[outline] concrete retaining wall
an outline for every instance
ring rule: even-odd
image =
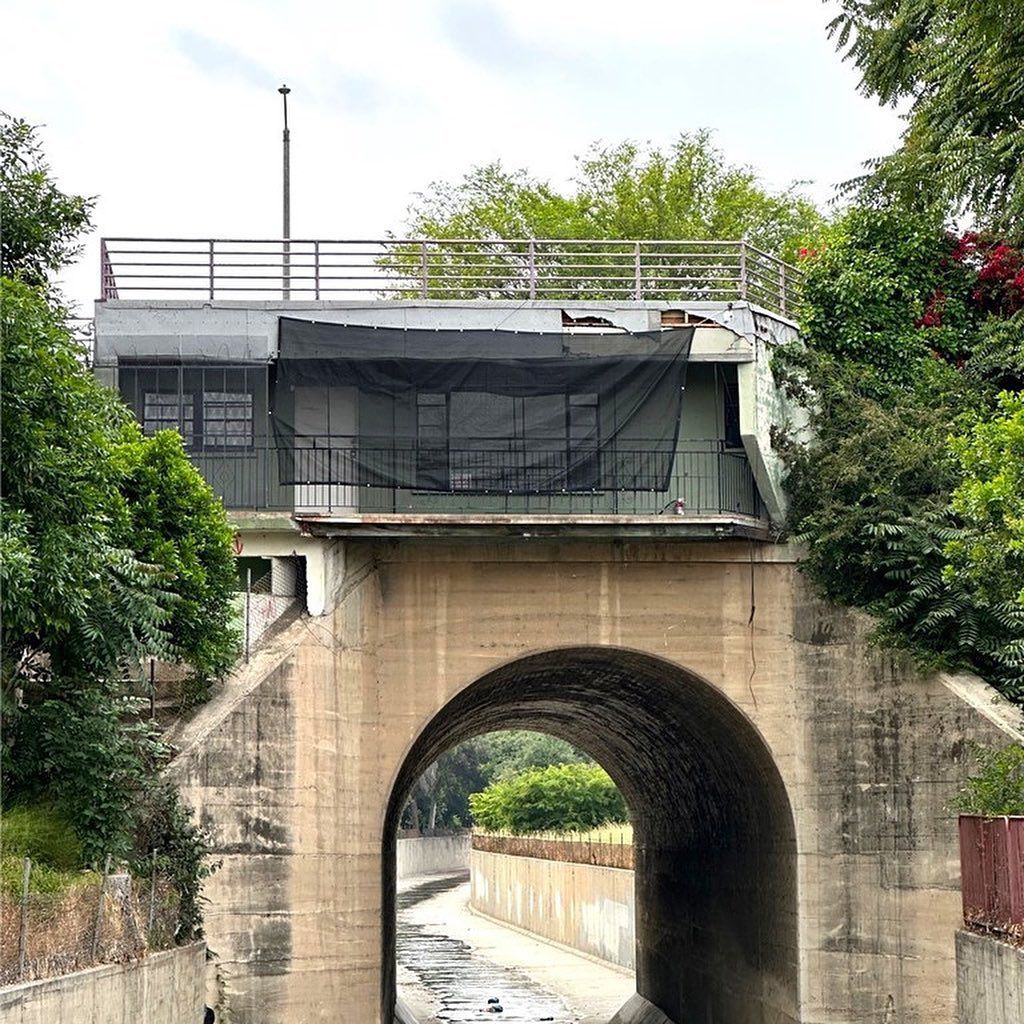
[[[630,969],[635,966],[634,895],[634,871],[472,850],[471,859],[471,901],[473,907],[488,915],[580,951]]]
[[[206,964],[206,945],[201,942],[189,946],[152,954],[139,961],[101,966],[50,979],[28,982],[0,989],[0,1024],[54,1024],[60,1022],[88,1024],[199,1024],[203,1020]]]
[[[469,870],[471,835],[468,833],[461,835],[400,839],[397,842],[397,879],[421,875]]]
[[[993,938],[961,930],[956,935],[958,1021],[962,1024],[1020,1024],[1024,1019],[1024,950],[1001,942]]]

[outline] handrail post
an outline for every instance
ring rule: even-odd
[[[783,316],[787,314],[786,291],[787,284],[786,281],[786,263],[780,259],[779,264],[779,295],[780,311]]]
[[[639,302],[642,298],[642,283],[641,260],[641,245],[639,241],[634,242],[634,261],[635,279],[634,298]]]
[[[319,301],[320,297],[320,244],[319,240],[314,240],[314,285],[315,299]]]
[[[747,245],[745,240],[740,241],[739,291],[740,299],[745,301],[748,297],[747,276]]]
[[[107,276],[108,256],[106,243],[105,239],[100,239],[100,297],[102,301],[108,299],[107,282]]]
[[[209,260],[209,298],[212,302],[215,294],[214,245],[214,239],[208,240]]]
[[[528,245],[529,294],[529,298],[532,300],[536,298],[536,260],[535,239],[530,239]]]
[[[425,299],[428,297],[428,269],[427,240],[421,241],[421,297]]]

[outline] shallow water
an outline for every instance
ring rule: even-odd
[[[483,1021],[536,1022],[545,1021],[554,1024],[571,1024],[578,1019],[556,995],[533,981],[521,971],[495,964],[481,957],[474,957],[470,945],[408,919],[406,910],[434,896],[455,888],[465,881],[465,876],[447,876],[418,885],[397,895],[398,920],[397,957],[399,963],[414,973],[440,1004],[439,1019],[452,1022]],[[498,999],[503,1012],[491,1012],[488,1008],[490,998]]]

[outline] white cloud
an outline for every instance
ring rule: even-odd
[[[833,183],[857,173],[861,160],[891,150],[900,129],[895,115],[856,95],[856,76],[825,39],[826,10],[815,0],[738,0],[620,3],[574,0],[430,0],[386,3],[246,0],[74,4],[52,0],[5,2],[0,57],[0,93],[7,111],[45,125],[42,140],[64,187],[97,195],[96,231],[81,265],[66,275],[71,296],[86,305],[96,294],[98,235],[273,236],[280,231],[280,81],[292,86],[293,233],[310,237],[374,237],[399,226],[410,195],[436,178],[458,176],[471,165],[497,158],[561,182],[572,173],[573,157],[595,139],[668,141],[681,131],[711,126],[730,159],[756,166],[773,185],[810,178],[816,199],[827,200]]]

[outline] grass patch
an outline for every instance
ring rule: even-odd
[[[26,805],[5,808],[0,816],[0,855],[3,859],[31,857],[33,863],[53,869],[66,871],[77,869],[81,863],[82,849],[74,830],[62,815],[49,805]]]
[[[42,894],[52,896],[61,895],[79,886],[97,886],[101,881],[101,876],[98,872],[77,870],[60,870],[44,864],[33,863],[29,887],[30,894]],[[0,859],[0,893],[15,902],[21,899],[23,883],[23,856],[6,856]]]

